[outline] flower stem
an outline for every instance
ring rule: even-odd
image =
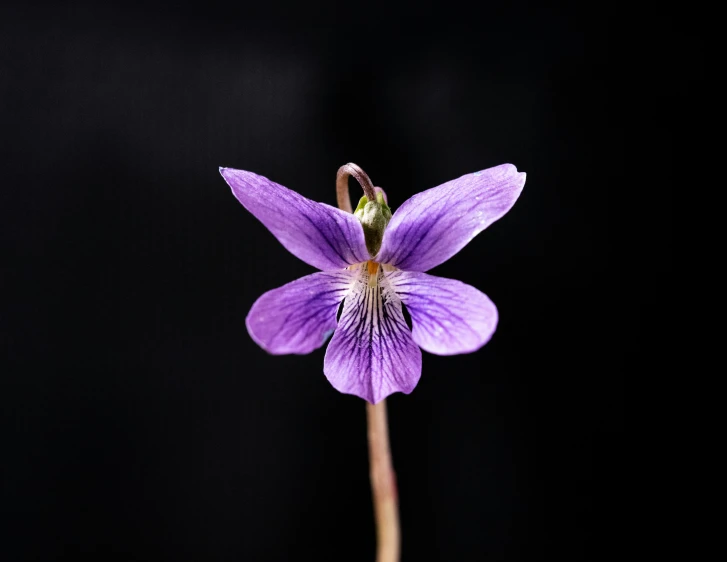
[[[370,477],[373,496],[374,510],[377,533],[377,562],[398,562],[400,551],[400,535],[396,478],[393,468],[389,442],[386,403],[385,399],[377,404],[366,404],[370,466]]]
[[[396,479],[391,456],[386,405],[386,399],[374,404],[366,403],[370,472],[375,521],[377,536],[377,551],[376,562],[398,562],[400,555],[400,533]],[[367,174],[355,164],[349,163],[338,169],[336,184],[338,206],[342,211],[352,212],[348,183],[348,177],[353,176],[359,183],[369,201],[376,200],[373,184]]]
[[[365,195],[369,201],[376,201],[376,196],[373,184],[368,176],[360,167],[353,163],[349,163],[340,167],[337,173],[336,187],[337,193],[337,200],[339,208],[349,213],[353,211],[350,201],[348,183],[348,177],[353,176],[361,186]]]

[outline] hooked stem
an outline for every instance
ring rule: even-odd
[[[348,180],[349,176],[353,176],[361,186],[368,201],[376,201],[376,196],[373,184],[367,174],[357,165],[353,163],[349,163],[340,167],[337,173],[336,185],[337,199],[339,208],[349,213],[353,211],[351,204],[349,193]]]
[[[370,474],[377,539],[377,549],[376,562],[398,562],[400,557],[400,530],[396,481],[390,448],[386,403],[385,399],[376,404],[366,403]],[[352,209],[349,193],[348,180],[349,175],[353,175],[362,187],[369,201],[376,201],[373,184],[366,173],[354,163],[343,165],[338,171],[336,185],[338,207],[350,213]],[[370,275],[372,266],[369,261]]]

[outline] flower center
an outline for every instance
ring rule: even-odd
[[[367,270],[369,275],[368,280],[368,287],[377,287],[378,272],[379,268],[379,263],[375,262],[371,260],[368,260],[366,266],[367,264]]]

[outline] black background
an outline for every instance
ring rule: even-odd
[[[388,399],[394,458],[399,481],[404,560],[611,560],[622,548],[626,462],[623,451],[625,371],[639,335],[639,311],[627,308],[615,250],[625,239],[617,214],[626,188],[620,184],[623,133],[613,107],[614,64],[608,16],[597,11],[492,5],[468,11],[448,4],[396,11],[385,6],[236,5],[224,6],[32,6],[4,8],[0,29],[3,183],[0,193],[2,429],[0,560],[373,560],[375,544],[368,476],[364,402],[336,392],[322,374],[324,348],[306,356],[271,357],[252,343],[243,320],[258,295],[313,271],[291,255],[236,201],[218,172],[218,165],[256,171],[314,200],[335,204],[335,172],[345,162],[359,163],[386,192],[394,209],[412,194],[470,172],[510,161],[529,174],[523,195],[509,213],[432,274],[464,280],[487,293],[499,308],[500,325],[492,341],[478,353],[447,358],[424,354],[422,380],[413,393]]]

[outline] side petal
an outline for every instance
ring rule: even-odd
[[[396,271],[387,275],[388,281],[411,315],[414,341],[424,350],[437,355],[451,355],[476,351],[490,340],[496,328],[498,320],[498,313],[494,304],[486,295],[475,288],[459,281],[433,276],[418,272]]]
[[[516,167],[510,164],[506,164],[464,176],[418,194],[409,199],[394,213],[385,233],[376,261],[410,271],[425,271],[442,263],[454,255],[479,233],[506,213],[514,205],[524,186],[526,173],[518,173]]]
[[[421,352],[412,339],[412,335],[403,317],[400,300],[391,289],[381,271],[377,273],[379,282],[377,286],[368,287],[368,274],[364,269],[345,301],[338,327],[327,349],[324,362],[324,373],[333,386],[342,393],[353,394],[375,404],[395,392],[411,393],[421,377]]]
[[[253,305],[246,319],[246,326],[251,337],[258,345],[271,354],[306,354],[322,346],[330,334],[336,327],[336,314],[339,305],[357,278],[352,272],[345,270],[340,272],[320,272],[309,275],[263,294]]]
[[[362,226],[353,215],[330,206],[312,201],[262,176],[246,171],[220,167],[220,172],[241,204],[268,228],[281,244],[298,258],[312,266],[324,271],[337,270],[369,259]]]

